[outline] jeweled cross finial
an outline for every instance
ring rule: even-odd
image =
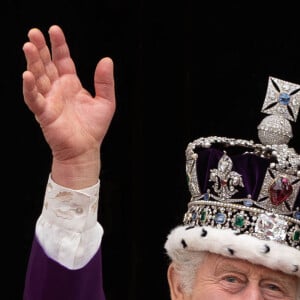
[[[298,115],[300,104],[300,85],[278,79],[273,77],[269,77],[268,85],[265,100],[261,111],[264,113],[274,115],[279,115],[286,119],[290,121],[296,121]]]
[[[262,120],[258,127],[258,135],[261,142],[265,145],[276,145],[287,144],[293,135],[291,125],[289,121],[295,122],[298,115],[300,104],[300,85],[278,79],[273,77],[269,77],[268,85],[265,100],[261,111],[269,115]]]

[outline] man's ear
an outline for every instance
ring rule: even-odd
[[[181,284],[179,276],[176,272],[175,268],[174,263],[171,263],[168,268],[167,275],[169,287],[171,298],[171,300],[184,300],[184,293],[183,293]]]

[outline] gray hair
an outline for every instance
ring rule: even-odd
[[[203,262],[208,252],[200,251],[184,251],[178,250],[173,253],[172,260],[176,274],[178,274],[181,284],[182,291],[186,294],[191,294],[195,283],[197,272],[199,268]]]

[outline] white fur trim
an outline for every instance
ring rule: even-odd
[[[171,259],[176,251],[184,249],[194,251],[208,251],[225,256],[247,260],[252,263],[262,265],[266,267],[300,277],[300,250],[291,247],[274,241],[269,241],[261,240],[252,236],[245,234],[236,235],[234,231],[230,229],[218,229],[207,226],[198,226],[188,229],[188,226],[178,226],[171,231],[165,244],[165,248]]]

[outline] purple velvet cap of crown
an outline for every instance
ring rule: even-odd
[[[252,199],[257,199],[265,176],[266,171],[270,163],[267,159],[262,158],[255,155],[239,153],[235,151],[233,153],[235,154],[230,154],[230,149],[227,149],[226,152],[230,157],[233,163],[232,171],[234,171],[238,173],[242,176],[244,187],[239,188],[236,194],[232,197],[237,198],[246,198],[250,194]],[[218,164],[220,160],[223,155],[223,150],[214,148],[205,149],[199,148],[194,152],[197,152],[198,156],[196,167],[197,169],[197,175],[199,187],[204,193],[207,189],[211,189],[212,184],[209,180],[210,174],[210,170],[218,168]]]

